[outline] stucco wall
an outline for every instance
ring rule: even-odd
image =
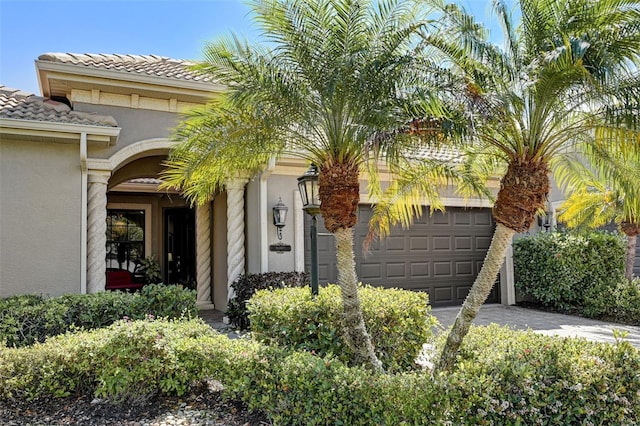
[[[245,228],[246,247],[245,251],[246,261],[246,269],[248,273],[261,273],[261,231],[260,224],[261,220],[260,209],[260,177],[256,177],[248,182],[245,194]],[[270,206],[268,206],[269,212],[271,212]]]
[[[79,148],[77,144],[7,140],[3,138],[0,142],[0,297],[28,293],[43,293],[54,296],[66,293],[79,293],[80,289],[81,176]]]
[[[126,146],[139,141],[156,138],[168,138],[172,129],[177,125],[179,118],[179,114],[175,113],[116,107],[79,103],[74,103],[74,111],[93,112],[103,115],[109,115],[114,117],[118,124],[122,129],[117,144],[113,146],[96,145],[89,147],[89,156],[92,158],[108,158],[116,152]]]
[[[296,249],[295,242],[295,222],[294,217],[296,213],[294,205],[294,196],[298,196],[296,192],[297,188],[297,177],[293,176],[271,175],[268,180],[267,198],[268,214],[272,215],[272,208],[278,201],[280,197],[283,203],[289,208],[286,221],[286,225],[282,231],[282,243],[291,245],[292,251],[280,253],[270,251],[268,256],[269,270],[277,272],[283,271],[287,272],[295,270],[294,257]],[[279,242],[276,231],[272,218],[270,218],[268,229],[268,244],[271,245]]]
[[[227,259],[226,255],[227,251],[227,197],[226,192],[216,195],[213,204],[213,301],[215,308],[222,311],[226,311],[227,305]]]

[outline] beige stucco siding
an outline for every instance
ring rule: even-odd
[[[282,243],[287,244],[292,246],[292,251],[280,253],[269,251],[269,270],[279,272],[287,272],[295,270],[294,258],[296,249],[295,244],[295,205],[294,197],[300,197],[295,191],[297,190],[297,177],[292,176],[270,175],[268,182],[267,196],[269,209],[269,214],[272,214],[272,208],[278,201],[281,197],[283,203],[289,208],[285,226],[282,232]],[[274,244],[278,242],[276,229],[271,218],[268,228],[268,238],[269,244]]]
[[[117,122],[122,129],[116,145],[108,147],[95,145],[89,147],[89,157],[106,159],[122,148],[133,143],[145,140],[157,138],[169,138],[172,129],[176,126],[180,117],[178,113],[174,113],[136,109],[98,105],[75,103],[74,108],[76,111],[95,112],[99,114],[112,116]]]
[[[0,297],[28,293],[43,293],[53,296],[71,292],[80,293],[81,193],[81,171],[78,145],[43,142],[8,140],[3,138],[0,142]]]

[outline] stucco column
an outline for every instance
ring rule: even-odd
[[[197,272],[197,306],[201,309],[214,309],[211,296],[211,286],[212,282],[211,275],[211,202],[210,202],[196,208],[196,250]]]
[[[245,236],[244,231],[245,225],[244,202],[244,188],[248,180],[240,178],[229,179],[226,186],[227,190],[227,293],[228,291],[227,301],[235,297],[231,284],[242,274],[245,272]]]
[[[107,186],[110,175],[110,172],[93,172],[89,171],[88,175],[87,220],[87,293],[93,293],[105,290],[106,280],[106,228],[107,206]]]

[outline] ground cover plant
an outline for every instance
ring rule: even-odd
[[[183,316],[190,317],[197,315],[195,291],[174,285],[153,284],[144,286],[138,293],[112,292],[103,292],[91,294],[69,294],[58,297],[48,298],[41,295],[21,295],[0,299],[0,340],[8,346],[24,346],[43,341],[48,337],[54,336],[75,328],[93,329],[107,326],[124,317],[135,319],[142,319],[149,315],[160,317],[174,318]]]
[[[473,327],[462,347],[458,364],[450,373],[431,376],[429,372],[417,371],[377,374],[361,367],[349,367],[333,357],[321,357],[247,339],[228,339],[198,320],[148,320],[123,320],[103,329],[64,334],[25,348],[0,347],[0,400],[90,394],[129,404],[140,403],[154,394],[184,394],[204,380],[221,382],[225,398],[244,401],[250,409],[264,411],[274,424],[299,425],[351,424],[355,425],[440,424],[467,425],[490,424],[607,424],[620,425],[639,424],[640,414],[640,352],[626,342],[599,344],[576,339],[550,337],[498,327]]]
[[[619,234],[593,231],[582,233],[541,233],[514,240],[514,266],[516,274],[516,288],[532,298],[543,307],[553,309],[561,312],[579,314],[593,318],[609,320],[631,324],[640,325],[640,279],[628,280],[625,276],[625,259],[626,243]]]

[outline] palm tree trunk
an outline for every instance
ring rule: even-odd
[[[496,280],[497,276],[506,256],[507,251],[516,232],[516,231],[498,223],[482,267],[461,309],[449,334],[444,348],[434,371],[449,371],[455,365],[456,359],[460,346],[480,308],[487,298]]]
[[[358,361],[365,361],[375,372],[383,372],[382,364],[376,356],[372,342],[365,326],[358,294],[358,284],[355,267],[353,240],[353,228],[339,228],[334,233],[336,242],[338,282],[341,292],[348,343],[354,352]]]
[[[632,280],[633,278],[633,272],[635,260],[636,253],[637,235],[627,235],[627,249],[626,253],[625,276],[627,279]]]

